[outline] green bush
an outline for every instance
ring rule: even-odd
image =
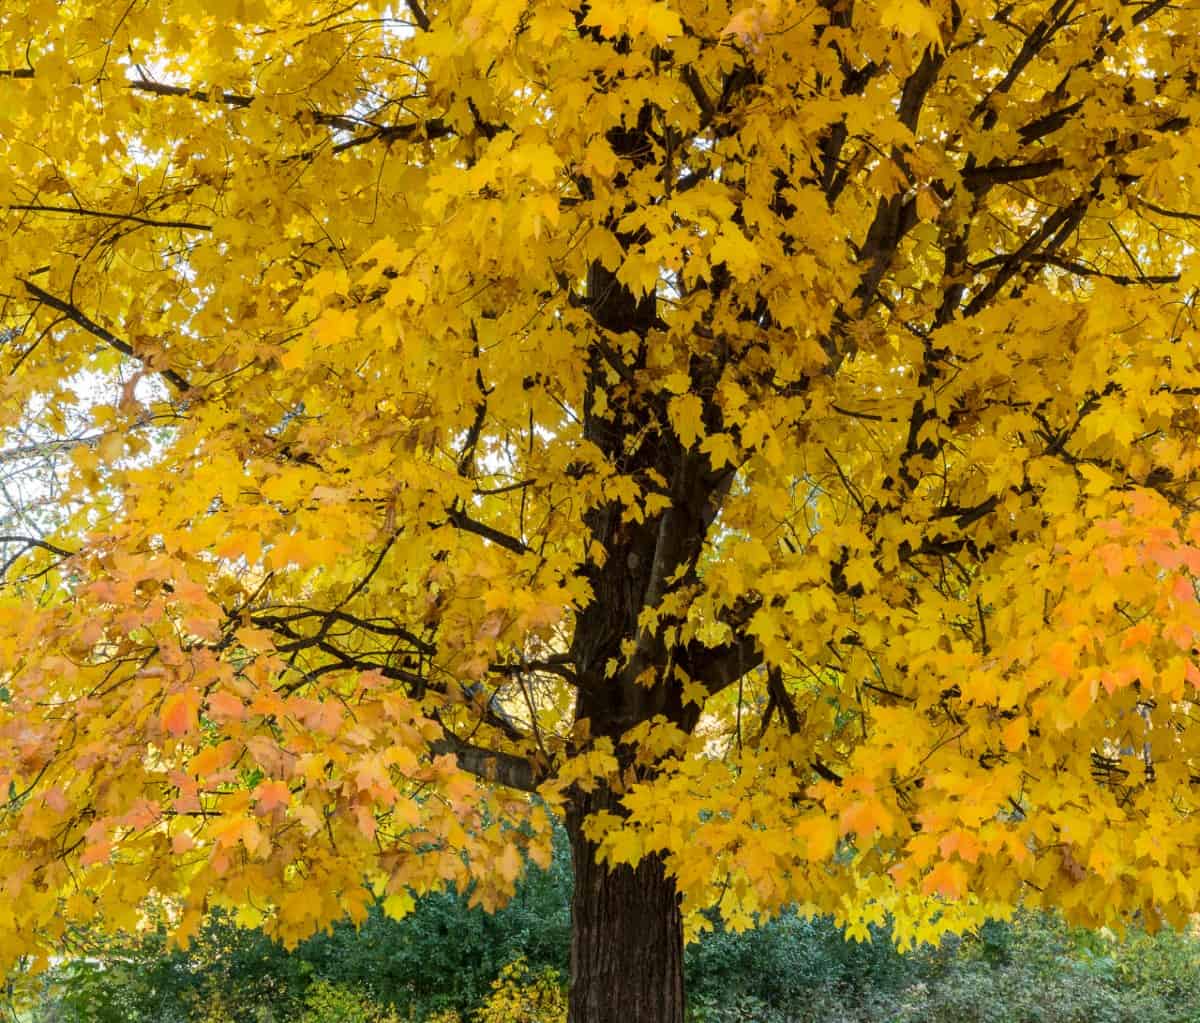
[[[790,915],[765,921],[756,928],[742,933],[725,932],[715,920],[714,930],[686,950],[687,989],[694,1000],[722,1000],[737,995],[765,1005],[801,1005],[816,990],[830,988],[853,1000],[865,991],[902,986],[914,969],[913,958],[900,956],[884,931],[876,930],[870,943],[845,942],[839,929],[827,918],[806,918]]]
[[[937,950],[928,947],[900,956],[882,932],[868,945],[847,946],[829,921],[781,919],[740,935],[715,933],[689,952],[690,1012],[693,1023],[1142,1023],[1200,1023],[1200,939],[1167,930],[1153,936],[1135,931],[1123,939],[1068,927],[1049,914],[1023,914],[1012,923],[989,922],[975,935],[946,939]]]
[[[980,955],[962,955],[951,960],[944,975],[925,992],[919,1008],[899,1019],[958,1020],[968,1023],[1023,1021],[1030,1023],[1200,1023],[1200,944],[1195,937],[1166,929],[1155,935],[1132,931],[1123,941],[1112,935],[1067,927],[1053,916],[1027,914],[1009,928],[1003,957],[996,961]],[[978,947],[980,939],[970,939],[967,948]]]

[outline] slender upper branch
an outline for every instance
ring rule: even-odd
[[[71,303],[51,294],[25,278],[18,278],[30,296],[42,303],[56,310],[103,342],[126,356],[145,362],[144,358],[138,355],[132,346],[93,320]],[[180,392],[187,392],[192,389],[191,384],[175,370],[167,368],[158,372]]]
[[[11,210],[35,212],[68,214],[131,222],[147,226],[177,229],[188,229],[208,232],[212,230],[212,225],[183,220],[159,220],[132,213],[122,213],[78,207],[37,204],[10,204],[7,208]]]

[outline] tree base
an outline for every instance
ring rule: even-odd
[[[585,809],[573,809],[567,814],[575,880],[572,907],[572,933],[570,963],[569,1023],[684,1023],[683,934],[679,895],[657,856],[646,856],[635,868],[624,865],[611,869],[595,861],[596,847],[582,835],[581,824],[587,813],[600,807],[591,804]]]

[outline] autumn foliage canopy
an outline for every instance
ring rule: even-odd
[[[491,907],[511,893],[525,856],[548,857],[547,809],[564,811],[577,844],[618,871],[650,863],[682,894],[684,919],[714,904],[734,925],[793,903],[835,913],[854,929],[894,913],[902,939],[929,937],[1024,899],[1088,922],[1178,922],[1200,905],[1200,329],[1200,11],[1190,4],[1080,0],[652,0],[29,0],[0,10],[0,421],[8,438],[2,466],[26,504],[6,519],[0,614],[0,962],[54,951],[72,925],[132,926],[146,897],[165,900],[182,937],[216,904],[292,940],[381,898],[394,914],[449,881]]]

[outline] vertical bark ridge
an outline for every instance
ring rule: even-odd
[[[596,861],[596,848],[582,833],[583,816],[601,808],[597,803],[615,802],[609,794],[599,790],[568,812],[567,820],[574,866],[575,883],[572,903],[571,984],[568,1023],[684,1023],[683,934],[680,901],[673,879],[667,876],[660,858],[650,854],[633,867],[621,864],[613,869]]]

